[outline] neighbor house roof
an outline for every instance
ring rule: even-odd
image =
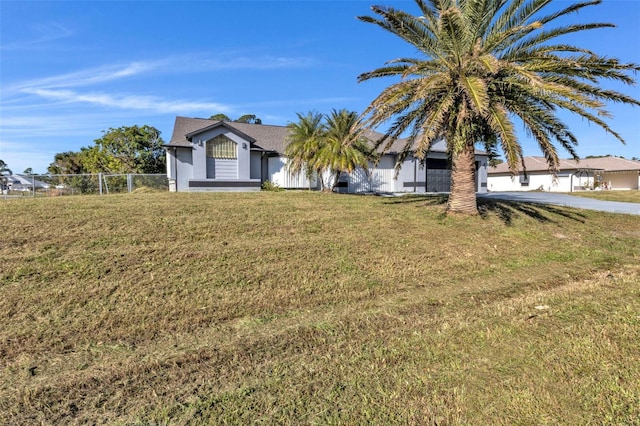
[[[608,156],[604,157],[590,158],[582,159],[579,163],[580,167],[588,167],[601,169],[605,171],[633,171],[637,170],[640,171],[640,161],[630,160],[613,156]]]
[[[191,138],[204,131],[223,126],[238,134],[252,143],[254,148],[281,153],[285,150],[287,143],[288,128],[284,126],[228,122],[198,118],[192,118],[177,116],[175,122],[173,132],[170,142],[164,146],[173,147],[191,147]],[[387,152],[392,153],[402,152],[407,139],[396,139]],[[370,141],[377,141],[384,135],[368,129],[364,134]],[[436,152],[446,152],[446,144],[442,140],[433,145],[431,151]],[[476,150],[476,154],[487,154],[483,151]]]
[[[640,170],[640,161],[628,160],[622,158],[611,156],[592,158],[581,159],[578,161],[571,159],[561,159],[559,162],[559,171],[583,170],[606,171],[621,171]],[[549,167],[545,157],[529,156],[523,158],[527,172],[545,171],[549,171]],[[502,163],[488,169],[488,174],[503,174],[510,173],[507,163]],[[522,167],[518,167],[518,171],[522,171]]]
[[[17,174],[8,176],[8,182],[14,185],[19,185],[27,187],[35,186],[37,188],[48,188],[49,184],[33,178],[33,176],[29,176]]]

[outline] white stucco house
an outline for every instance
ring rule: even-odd
[[[287,143],[288,128],[284,126],[228,122],[197,118],[176,117],[171,141],[164,146],[167,153],[167,174],[171,191],[258,191],[266,180],[286,189],[318,189],[318,178],[308,179],[303,173],[291,174],[287,167],[288,160],[284,154]],[[387,153],[381,156],[380,161],[368,170],[359,169],[350,174],[342,174],[336,187],[339,192],[357,193],[364,192],[450,192],[450,170],[444,142],[435,144],[425,160],[420,160],[409,153],[395,178],[395,167],[398,155],[405,143],[398,139]],[[478,192],[485,192],[487,187],[487,156],[485,152],[476,150],[476,180]],[[379,133],[369,132],[368,137],[373,141],[381,137]]]
[[[524,157],[526,175],[521,169],[516,177],[511,174],[506,163],[502,163],[496,166],[488,168],[488,191],[526,191],[539,190],[555,192],[569,192],[593,189],[636,190],[640,189],[640,161],[629,160],[612,156],[582,159],[578,161],[572,160],[561,160],[555,180],[544,157]]]

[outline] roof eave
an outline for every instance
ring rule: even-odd
[[[228,129],[232,132],[250,142],[255,144],[256,140],[255,139],[226,122],[220,121],[222,122],[215,123],[197,130],[185,134],[186,139],[191,142],[192,137],[198,134],[221,127],[224,127]]]

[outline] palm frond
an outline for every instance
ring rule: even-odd
[[[510,169],[514,171],[523,166],[522,148],[514,130],[514,120],[522,122],[526,131],[537,143],[552,171],[559,165],[558,147],[577,158],[578,139],[558,117],[558,111],[568,111],[601,128],[624,143],[623,137],[609,126],[607,104],[613,102],[640,107],[640,101],[619,91],[602,88],[602,82],[613,81],[628,85],[636,84],[633,73],[640,71],[639,65],[601,56],[584,46],[578,46],[556,41],[561,37],[614,26],[609,23],[560,24],[563,17],[601,3],[601,0],[569,1],[557,9],[552,9],[553,0],[414,0],[423,15],[415,16],[393,8],[375,6],[371,9],[379,18],[359,17],[362,21],[376,24],[418,49],[419,57],[394,59],[383,67],[360,75],[358,82],[381,77],[392,77],[401,79],[383,90],[364,111],[364,123],[370,127],[389,126],[375,146],[379,150],[386,151],[400,138],[408,134],[398,159],[405,158],[410,152],[423,157],[437,138],[444,138],[453,161],[463,157],[469,162],[474,143],[479,142],[492,152],[499,146],[504,153]],[[468,165],[461,165],[460,169],[468,170]]]

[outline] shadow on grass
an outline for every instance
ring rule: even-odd
[[[512,201],[498,200],[478,198],[477,202],[479,214],[484,220],[491,215],[495,215],[501,219],[506,225],[512,225],[513,219],[521,215],[527,216],[541,222],[555,223],[554,216],[559,216],[583,223],[585,222],[586,215],[575,210],[551,205]],[[390,198],[384,204],[402,204],[421,203],[425,206],[432,206],[445,205],[448,200],[448,194],[437,194],[435,195],[409,195]]]
[[[479,213],[482,218],[487,218],[490,214],[494,214],[500,218],[506,225],[511,225],[514,218],[521,214],[542,222],[556,223],[553,219],[553,214],[561,217],[584,223],[586,216],[578,211],[562,207],[550,205],[521,202],[499,200],[477,199]]]
[[[384,204],[404,204],[419,203],[423,203],[428,206],[443,205],[448,201],[448,194],[437,194],[433,195],[406,195],[391,197]]]

